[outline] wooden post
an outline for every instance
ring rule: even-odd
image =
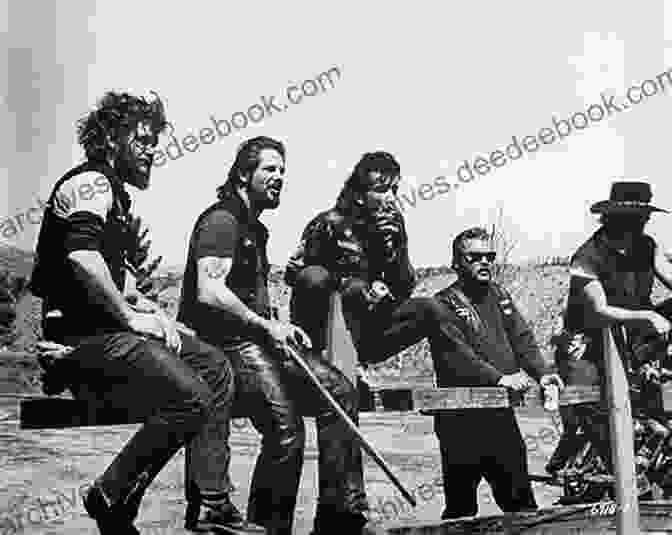
[[[611,450],[614,469],[617,510],[616,515],[617,534],[622,535],[640,535],[638,494],[635,468],[633,426],[628,380],[610,328],[604,328],[603,333],[605,352],[605,366],[607,385],[607,398],[609,413]]]
[[[334,291],[330,298],[330,302],[327,329],[327,353],[326,358],[342,371],[351,382],[356,385],[356,368],[358,360],[357,353],[352,340],[351,336],[344,319],[342,309],[342,303],[340,293]]]

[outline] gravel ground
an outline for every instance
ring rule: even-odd
[[[0,535],[30,534],[49,535],[98,534],[94,522],[85,515],[79,496],[80,489],[100,473],[138,426],[103,427],[61,430],[21,431],[16,424],[17,412],[14,404],[0,402],[0,525]],[[443,497],[439,482],[441,472],[437,445],[430,418],[412,415],[365,413],[362,417],[362,430],[390,465],[407,489],[416,495],[418,507],[412,510],[370,458],[365,455],[365,478],[371,505],[382,522],[438,519],[443,505]],[[183,460],[181,451],[162,471],[145,498],[137,525],[143,534],[189,534],[181,526],[184,512],[183,483]],[[243,420],[235,422],[231,443],[233,448],[232,477],[238,489],[232,499],[245,510],[249,480],[259,445],[259,435]],[[312,419],[307,419],[308,441],[307,452],[295,521],[295,535],[306,535],[310,532],[315,505],[316,473],[315,431]],[[520,417],[519,421],[527,442],[531,472],[540,473],[557,440],[557,433],[550,418],[546,419]],[[560,494],[560,489],[535,484],[535,493],[540,506],[550,506]],[[493,503],[487,484],[480,487],[480,515],[498,514],[500,509]]]

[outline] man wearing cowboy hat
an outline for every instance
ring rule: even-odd
[[[669,213],[650,204],[653,192],[647,182],[613,182],[609,199],[592,204],[590,212],[599,215],[600,228],[572,255],[570,266],[570,286],[564,323],[566,344],[559,344],[556,356],[560,373],[566,384],[604,385],[603,327],[613,326],[616,341],[622,354],[631,355],[634,348],[653,337],[667,334],[671,330],[672,299],[654,306],[651,300],[651,291],[655,277],[672,291],[672,267],[663,249],[643,230],[653,212]],[[596,448],[611,472],[611,456],[606,408],[595,405],[583,405],[563,410],[563,425],[565,433],[547,467],[548,472],[557,471],[576,451],[576,441],[572,447],[571,435],[581,426]]]

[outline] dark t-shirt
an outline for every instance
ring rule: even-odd
[[[269,267],[266,250],[268,231],[260,221],[249,220],[247,209],[237,194],[230,192],[227,196],[201,214],[192,233],[183,283],[180,307],[177,319],[194,329],[204,340],[217,345],[227,345],[249,340],[251,335],[245,328],[240,319],[223,310],[197,301],[197,264],[199,259],[206,257],[233,258],[232,268],[226,280],[227,285],[247,307],[265,318],[270,318],[270,302],[267,282]]]
[[[596,370],[583,370],[592,376],[595,371],[603,377],[603,335],[601,329],[584,329],[584,318],[587,306],[582,295],[582,288],[593,279],[599,281],[603,288],[609,305],[634,310],[649,309],[653,308],[650,297],[654,280],[654,259],[656,244],[650,236],[646,235],[627,253],[617,250],[606,241],[602,227],[592,235],[577,251],[571,259],[570,270],[571,277],[565,324],[568,330],[584,333],[591,339],[583,359],[594,364]],[[570,378],[570,382],[584,382],[579,376],[583,373],[577,368],[574,372],[577,376],[575,381]],[[638,335],[632,328],[627,328],[626,332],[629,338]]]
[[[123,292],[126,272],[124,267],[130,199],[124,189],[122,183],[108,166],[93,162],[87,162],[68,172],[56,183],[48,200],[36,247],[36,260],[31,278],[30,289],[37,296],[43,299],[43,320],[55,313],[60,317],[57,337],[83,337],[124,328],[104,307],[91,298],[89,291],[75,276],[72,265],[67,259],[70,252],[84,250],[95,250],[101,253],[119,291]]]

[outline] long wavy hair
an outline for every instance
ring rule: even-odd
[[[387,176],[400,176],[400,165],[391,153],[380,151],[376,152],[364,153],[348,178],[345,182],[340,192],[336,202],[336,207],[345,212],[350,212],[354,210],[357,198],[366,190],[366,182],[369,173],[375,171]]]
[[[234,162],[229,170],[226,182],[217,188],[217,194],[220,199],[225,195],[227,190],[238,185],[240,180],[240,176],[247,176],[257,168],[260,162],[260,153],[266,149],[271,149],[277,151],[286,161],[286,150],[283,143],[275,139],[264,136],[259,136],[245,141],[238,148]]]
[[[121,93],[109,91],[99,100],[95,109],[91,111],[77,123],[77,138],[88,160],[106,162],[111,153],[110,141],[118,142],[125,136],[141,121],[148,122],[153,132],[158,134],[164,131],[168,125],[162,100],[155,92],[149,92],[155,97],[151,100],[125,93]]]

